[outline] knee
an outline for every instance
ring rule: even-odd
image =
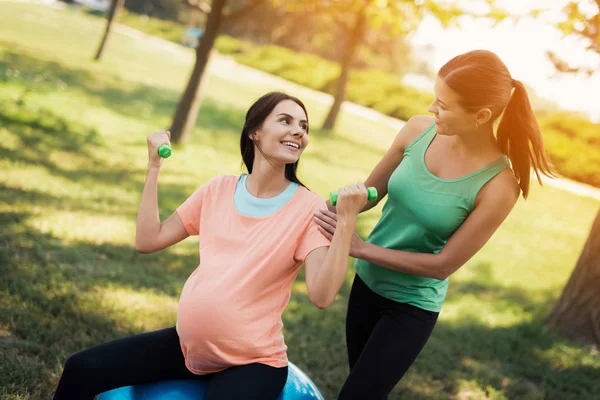
[[[65,363],[57,388],[54,395],[54,399],[75,399],[92,398],[95,394],[99,393],[96,388],[97,383],[93,378],[93,372],[96,362],[88,351],[84,351],[70,356]]]
[[[91,375],[93,371],[97,369],[97,364],[93,356],[86,351],[83,351],[72,355],[67,359],[63,371],[63,375],[72,379],[74,378],[79,380]]]
[[[65,363],[62,374],[63,378],[67,378],[72,376],[76,374],[79,369],[79,366],[83,363],[83,359],[80,355],[80,353],[77,353],[70,356]]]

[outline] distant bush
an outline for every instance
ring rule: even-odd
[[[566,177],[595,186],[600,188],[600,124],[595,124],[584,118],[564,112],[560,112],[540,117],[540,124],[543,132],[545,143],[549,156],[556,168],[558,173]]]
[[[312,54],[298,53],[282,47],[270,45],[258,46],[258,45],[246,46],[244,51],[232,54],[237,62],[281,77],[304,86],[331,94],[335,92],[335,83],[340,70],[338,64],[321,58]],[[432,99],[431,94],[427,94],[403,84],[398,77],[381,71],[373,70],[353,70],[350,74],[346,99],[350,101],[376,110],[388,115],[405,120],[415,114],[425,112]],[[219,52],[223,47],[228,55],[232,47],[239,51],[244,48],[243,44],[233,45],[238,40],[227,36],[220,36],[215,46]]]
[[[320,91],[324,91],[327,86],[338,74],[338,69],[337,64],[320,58],[311,54],[297,53],[291,50],[277,46],[268,45],[266,46],[254,46],[248,51],[244,53],[235,55],[234,58],[240,63],[281,77],[307,87]],[[216,48],[220,51],[220,42],[218,39]]]
[[[215,43],[215,47],[217,48],[219,53],[226,55],[231,55],[245,52],[251,47],[251,43],[241,41],[229,36],[223,35],[219,35]]]

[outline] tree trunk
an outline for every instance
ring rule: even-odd
[[[323,125],[323,130],[331,130],[335,125],[336,120],[346,95],[346,90],[350,69],[358,44],[362,41],[366,25],[366,13],[363,8],[358,15],[354,27],[345,43],[340,66],[341,71],[336,83],[336,85],[333,104],[327,116]]]
[[[223,10],[228,0],[214,0],[211,4],[211,11],[207,18],[206,27],[205,31],[196,48],[196,61],[186,88],[178,104],[170,129],[171,137],[171,141],[175,143],[182,143],[186,141],[196,121],[200,103],[203,86],[202,82],[205,70],[209,60],[211,51],[213,47],[223,20]]]
[[[117,18],[123,7],[126,0],[113,0],[113,1],[109,10],[108,18],[104,34],[99,47],[96,54],[94,58],[95,61],[99,61],[102,56],[110,33],[111,33],[113,21]]]
[[[554,309],[548,317],[547,322],[560,334],[570,339],[580,341],[600,347],[600,211],[594,222],[589,236],[573,272]]]

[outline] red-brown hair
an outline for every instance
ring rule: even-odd
[[[450,88],[458,94],[462,106],[473,112],[488,107],[492,113],[492,123],[501,116],[496,135],[500,149],[510,158],[513,170],[522,192],[524,199],[528,196],[531,170],[535,173],[539,183],[541,184],[540,173],[552,177],[554,174],[544,148],[541,129],[531,106],[527,91],[522,82],[513,79],[507,67],[497,55],[492,52],[483,50],[475,50],[457,56],[450,60],[439,70],[438,74]]]

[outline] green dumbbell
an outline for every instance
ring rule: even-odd
[[[368,199],[369,201],[373,201],[377,200],[378,196],[377,189],[374,187],[370,187],[368,188],[367,189]],[[338,193],[336,192],[331,192],[330,195],[330,201],[333,206],[335,206],[337,202],[338,197]]]
[[[158,151],[159,156],[163,158],[167,158],[172,154],[172,150],[170,146],[166,143],[159,146]]]

